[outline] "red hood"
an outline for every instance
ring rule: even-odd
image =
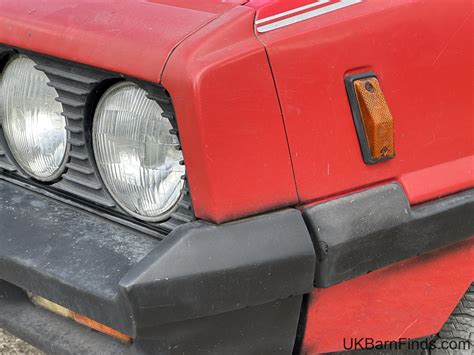
[[[7,44],[102,68],[151,81],[159,81],[162,70],[170,53],[185,38],[227,10],[246,2],[242,0],[202,0],[194,2],[183,0],[154,0],[142,1],[122,0],[118,1],[36,0],[1,0],[0,5],[0,43]]]

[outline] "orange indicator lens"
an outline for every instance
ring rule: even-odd
[[[371,157],[375,161],[392,158],[395,156],[394,141],[394,131],[393,118],[390,111],[378,81],[376,77],[364,78],[366,79],[355,80],[353,83],[367,140],[369,146]]]
[[[54,313],[73,320],[89,328],[110,336],[115,338],[126,343],[130,343],[134,340],[129,336],[107,326],[97,322],[85,316],[68,309],[57,304],[42,297],[35,295],[29,293],[28,295],[33,304],[48,310]]]

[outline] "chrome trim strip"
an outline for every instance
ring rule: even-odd
[[[364,0],[342,0],[339,2],[301,14],[288,18],[265,25],[256,28],[259,33],[263,33],[287,26],[315,17],[335,11],[349,6],[357,4],[362,2]]]
[[[330,0],[320,0],[313,3],[299,7],[274,15],[261,19],[256,21],[255,24],[260,24],[266,22],[289,15],[315,7],[330,2]]]

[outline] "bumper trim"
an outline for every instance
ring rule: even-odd
[[[303,215],[315,245],[317,257],[315,279],[315,286],[325,288],[399,261],[466,239],[474,234],[474,189],[468,190],[414,207],[410,206],[403,189],[398,183],[391,183],[313,206],[304,210]]]
[[[198,318],[236,310],[311,292],[314,273],[315,251],[300,211],[288,209],[231,223],[216,225],[198,221],[177,228],[149,255],[120,281],[120,286],[129,302],[134,319],[142,328],[158,324]]]
[[[179,345],[176,351],[221,348],[224,353],[235,352],[239,349],[254,349],[265,338],[265,346],[277,352],[289,353],[293,347],[301,303],[301,295],[311,291],[314,275],[315,253],[311,239],[301,214],[298,210],[288,209],[230,223],[218,225],[197,221],[178,227],[162,241],[41,194],[0,179],[0,281],[28,291],[133,337],[136,341],[132,349],[144,348],[143,353],[153,353],[153,349],[165,349]],[[25,324],[14,324],[8,320],[12,303],[0,307],[0,325],[29,340]],[[23,301],[22,306],[29,310],[31,305]],[[47,318],[45,311],[38,312]]]
[[[0,280],[4,280],[12,284],[120,331],[128,335],[134,336],[133,323],[122,299],[118,284],[121,278],[155,248],[161,244],[159,240],[99,217],[95,215],[11,183],[0,179]]]
[[[130,354],[131,345],[121,343],[109,337],[93,331],[71,320],[35,306],[29,301],[27,296],[22,290],[0,280],[0,325],[17,336],[40,348],[49,354]]]
[[[298,319],[298,312],[301,307],[302,296],[287,299],[214,316],[189,321],[173,323],[155,328],[149,333],[135,339],[134,344],[125,344],[105,335],[95,332],[73,321],[33,305],[23,290],[0,280],[0,326],[10,332],[49,354],[66,355],[89,354],[133,354],[137,355],[160,354],[257,354],[265,353],[288,354],[292,351]]]

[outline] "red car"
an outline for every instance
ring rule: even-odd
[[[474,213],[473,0],[274,0],[82,0],[1,0],[0,5],[0,326],[49,353],[230,354],[320,353],[360,348],[439,349],[474,349]]]

